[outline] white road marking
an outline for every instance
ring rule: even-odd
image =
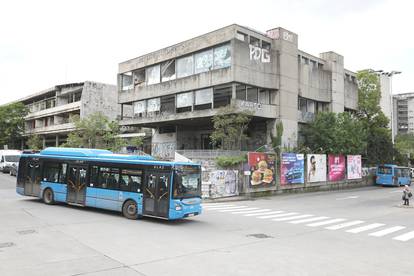
[[[283,211],[272,211],[270,212],[265,212],[261,213],[249,214],[243,215],[246,216],[256,216],[267,215],[274,214],[283,213]]]
[[[233,205],[229,204],[231,205],[227,205],[213,206],[206,206],[202,205],[203,208],[210,209],[218,208],[229,207],[236,206],[234,205]]]
[[[231,214],[245,214],[256,213],[265,211],[269,211],[271,209],[263,209],[255,208],[251,208],[251,211],[244,211],[234,212]]]
[[[261,216],[257,218],[263,219],[272,218],[278,217],[282,217],[286,216],[295,215],[299,213],[293,212],[289,213],[285,213],[272,215],[265,216]]]
[[[307,224],[307,226],[314,227],[330,224],[338,222],[344,221],[347,219],[343,219],[341,218],[339,219],[333,219],[325,221],[312,223],[311,224]]]
[[[272,221],[285,221],[298,219],[303,218],[311,217],[314,215],[307,214],[305,215],[301,215],[288,217],[284,217],[280,218],[272,219]]]
[[[221,210],[234,209],[245,208],[249,206],[230,206],[228,207],[222,207],[212,208],[208,208],[208,210]]]
[[[326,219],[329,219],[329,217],[321,216],[322,217],[317,217],[304,219],[300,220],[291,221],[288,223],[296,224],[310,222]]]
[[[403,241],[407,241],[414,238],[414,231],[410,231],[412,232],[409,232],[399,236],[392,238],[395,240]]]
[[[350,196],[342,198],[338,198],[335,200],[340,200],[355,199],[360,197],[358,196]]]
[[[368,224],[370,225],[363,226],[356,228],[351,229],[346,231],[346,232],[353,233],[358,233],[369,230],[377,228],[382,226],[386,224],[376,223],[372,223],[374,224]]]
[[[229,205],[228,203],[202,203],[202,206],[218,206]]]
[[[227,212],[240,211],[244,211],[251,210],[251,208],[245,208],[241,207],[241,208],[234,209],[218,210],[220,212]]]
[[[406,228],[407,227],[401,226],[395,226],[390,228],[389,228],[379,231],[372,233],[369,234],[370,236],[381,237],[386,235],[392,233],[399,231]]]
[[[352,221],[331,226],[325,228],[325,229],[332,230],[336,230],[352,226],[357,225],[365,222],[363,221],[355,220],[357,221]]]

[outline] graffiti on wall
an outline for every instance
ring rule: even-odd
[[[270,61],[270,54],[269,50],[258,47],[253,45],[249,45],[250,53],[250,60],[260,61],[263,63],[269,63]]]
[[[215,170],[213,171],[206,171],[202,173],[203,175],[202,179],[204,185],[207,184],[209,185],[209,197],[214,198],[233,196],[238,195],[238,170]]]
[[[151,148],[152,155],[159,158],[164,159],[173,159],[175,154],[176,146],[177,145],[173,142],[166,142],[164,143],[152,143]]]

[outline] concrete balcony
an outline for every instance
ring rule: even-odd
[[[27,136],[35,134],[40,135],[40,134],[44,135],[47,134],[66,133],[72,131],[75,129],[75,125],[72,123],[64,123],[66,124],[61,124],[48,126],[44,127],[40,127],[32,129],[26,129],[25,131],[25,135]]]
[[[207,109],[203,110],[196,110],[185,112],[180,113],[176,113],[170,112],[171,113],[149,112],[145,113],[140,117],[129,118],[125,118],[120,122],[120,126],[135,125],[150,127],[154,127],[173,123],[176,121],[192,120],[212,117],[218,113],[219,109]],[[233,99],[232,98],[231,102],[234,107],[236,112],[241,112],[246,111],[251,113],[255,117],[267,119],[273,119],[277,118],[279,111],[279,106],[263,104]]]
[[[70,112],[78,110],[80,110],[81,103],[79,100],[78,102],[74,102],[72,103],[54,107],[46,109],[39,111],[29,113],[25,118],[27,120],[33,119],[50,116],[57,115],[63,113]]]
[[[303,123],[308,123],[312,122],[315,118],[315,113],[310,112],[298,111],[298,122]]]

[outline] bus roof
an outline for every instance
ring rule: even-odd
[[[114,154],[110,151],[106,150],[83,148],[65,148],[51,147],[43,150],[38,153],[24,153],[23,156],[28,156],[37,157],[66,159],[77,160],[103,161],[107,162],[124,163],[146,164],[165,165],[169,166],[178,165],[198,165],[195,163],[177,162],[159,161],[155,160],[155,158],[149,155],[134,155]]]

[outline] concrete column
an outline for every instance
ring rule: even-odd
[[[56,147],[60,146],[59,145],[59,135],[56,135],[56,139],[55,137],[56,141]]]
[[[236,85],[234,82],[232,85],[232,99],[236,99]]]
[[[46,146],[46,138],[44,135],[42,138],[42,144],[43,150]]]

